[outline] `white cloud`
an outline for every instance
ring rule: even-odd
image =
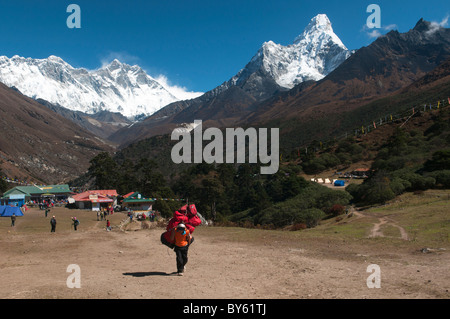
[[[130,54],[126,52],[117,52],[111,51],[100,59],[103,68],[109,64],[115,59],[119,60],[120,62],[125,63],[131,65],[138,65],[148,74],[164,87],[168,91],[178,99],[183,100],[192,99],[201,96],[205,92],[194,92],[190,91],[185,87],[175,85],[174,86],[166,76],[162,74],[155,76],[150,75],[150,73],[146,68],[138,64],[142,64],[142,60],[138,57]],[[152,74],[157,73],[155,72],[151,72]]]
[[[387,31],[394,30],[392,29],[397,29],[397,25],[395,24],[389,24],[391,25],[383,26],[382,28]]]
[[[377,38],[381,36],[382,35],[378,30],[374,30],[370,32],[367,32],[367,35],[371,38]]]
[[[366,35],[370,38],[377,38],[383,35],[380,31],[382,30],[385,31],[389,31],[395,29],[397,29],[397,25],[395,24],[390,24],[385,26],[381,26],[381,28],[370,28],[366,25],[368,24],[364,24],[360,31],[366,33]]]
[[[168,91],[173,95],[176,97],[181,100],[186,100],[195,98],[200,96],[203,95],[203,92],[196,92],[188,91],[187,88],[171,84],[171,83],[168,78],[164,75],[161,74],[154,78],[159,83]]]
[[[426,33],[427,35],[431,35],[432,34],[441,28],[443,28],[447,26],[448,25],[449,15],[447,15],[441,22],[431,21],[430,24],[430,28]]]

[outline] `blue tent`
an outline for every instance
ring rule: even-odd
[[[0,206],[0,216],[3,217],[9,217],[15,214],[15,216],[23,216],[23,213],[19,207],[5,206]]]
[[[334,186],[345,186],[345,181],[341,180],[337,180],[334,182]]]

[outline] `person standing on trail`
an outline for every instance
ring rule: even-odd
[[[11,217],[11,227],[14,227],[15,226],[16,216],[13,212],[13,215]]]
[[[188,261],[188,249],[191,242],[192,237],[189,231],[184,224],[178,224],[174,229],[171,235],[171,239],[175,244],[174,252],[175,250],[176,256],[177,272],[179,276],[183,276],[184,270],[186,265]]]
[[[55,216],[53,216],[50,221],[51,227],[51,232],[55,232],[56,226],[56,220]]]
[[[73,223],[74,229],[76,232],[77,229],[78,224],[79,226],[79,222],[76,217],[73,217]]]
[[[111,225],[109,220],[107,220],[107,222],[106,227],[107,231],[111,231]]]

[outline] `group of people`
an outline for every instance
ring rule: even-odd
[[[56,232],[56,225],[57,223],[55,215],[54,214],[50,220],[51,230],[51,232]],[[79,226],[80,222],[79,221],[76,217],[71,217],[72,226],[73,226],[75,231],[76,231],[78,226]]]
[[[77,228],[80,224],[79,218],[78,220],[77,217],[71,217],[72,226],[76,232]],[[51,227],[51,232],[55,232],[56,230],[56,217],[53,215],[50,221]],[[111,231],[111,225],[109,220],[107,220],[106,229],[107,231]],[[12,226],[14,226],[15,219],[15,215],[14,217],[14,221],[12,221]]]
[[[39,208],[40,210],[47,209],[51,207],[54,207],[55,202],[53,201],[55,200],[48,199],[46,200],[41,201],[43,202],[39,202]]]
[[[103,207],[98,211],[97,212],[97,221],[101,220],[102,221],[107,218],[105,217],[111,214],[113,214],[114,210],[112,206],[108,206],[110,207]]]

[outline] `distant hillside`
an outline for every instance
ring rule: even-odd
[[[423,109],[424,104],[435,104],[440,100],[447,100],[450,95],[450,59],[448,59],[434,69],[406,87],[396,91],[396,92],[362,105],[358,108],[337,114],[327,115],[319,118],[304,122],[297,119],[275,119],[265,124],[270,127],[279,127],[281,132],[280,137],[280,143],[284,153],[286,154],[296,148],[306,146],[314,140],[319,141],[328,141],[333,139],[342,137],[345,133],[351,134],[359,127],[377,122],[381,119],[384,121],[391,115],[405,110],[414,108],[417,110]]]
[[[56,105],[42,99],[37,99],[38,102],[67,119],[82,127],[88,131],[101,138],[106,140],[114,133],[121,128],[130,125],[131,121],[119,113],[115,113],[107,111],[103,111],[93,114],[89,114],[79,111],[73,111],[58,105]]]
[[[74,123],[35,101],[0,83],[0,158],[2,162],[1,166],[4,174],[10,178],[47,183],[59,183],[67,181],[85,172],[89,165],[89,160],[101,151],[110,151],[114,149],[104,141]]]

